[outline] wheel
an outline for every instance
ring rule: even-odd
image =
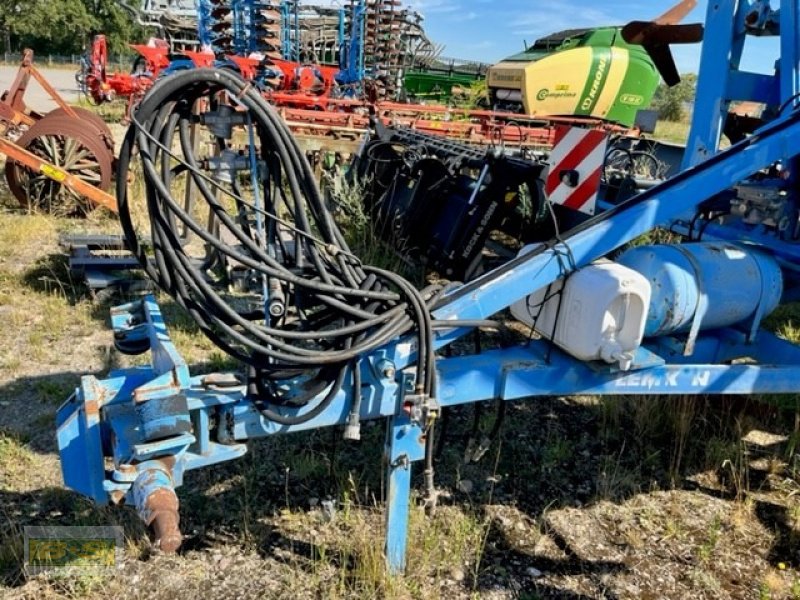
[[[63,114],[49,114],[29,128],[17,141],[18,145],[53,165],[104,191],[110,187],[112,176],[113,151],[96,123],[87,127],[86,122],[71,117]],[[33,171],[11,160],[7,160],[5,170],[6,178],[11,191],[23,207],[63,216],[83,216],[94,208],[90,201],[63,185],[38,172]]]
[[[645,151],[633,151],[630,153],[631,161],[631,174],[636,178],[652,180],[663,178],[663,174],[666,169],[666,165],[661,164],[654,155]]]
[[[133,356],[142,354],[146,352],[150,349],[150,341],[147,337],[130,340],[114,340],[114,347],[120,352],[124,354]]]
[[[108,137],[107,144],[113,150],[113,136],[109,126],[98,114],[81,107],[70,106],[75,113],[82,124],[92,126],[100,132]],[[69,116],[67,112],[62,108],[58,108],[45,115],[49,118],[55,115],[64,115]]]
[[[603,178],[606,182],[615,174],[620,174],[625,175],[629,174],[632,164],[632,159],[630,151],[624,148],[616,147],[612,147],[606,153],[604,159],[603,174]]]

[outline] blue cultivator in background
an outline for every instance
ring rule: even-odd
[[[778,10],[763,2],[723,0],[709,4],[694,117],[682,172],[635,195],[610,195],[610,178],[604,178],[595,216],[574,209],[596,177],[581,166],[580,143],[552,154],[548,164],[533,162],[542,184],[527,186],[533,212],[548,218],[518,256],[466,283],[415,289],[397,274],[363,264],[348,248],[314,182],[311,171],[282,122],[249,85],[227,70],[196,69],[161,80],[143,101],[121,152],[118,197],[122,224],[130,245],[151,278],[195,319],[202,332],[243,365],[241,372],[193,376],[171,341],[157,302],[152,297],[112,310],[115,343],[123,353],[151,353],[151,366],[115,371],[102,381],[88,375],[58,413],[58,440],[66,485],[100,503],[133,505],[165,551],[180,545],[177,493],[185,472],[243,456],[248,439],[343,425],[347,439],[357,440],[361,421],[385,418],[388,474],[386,560],[391,571],[404,569],[412,467],[423,462],[426,489],[433,490],[432,441],[438,415],[448,407],[492,399],[536,401],[537,395],[776,394],[800,392],[800,348],[759,328],[764,316],[796,295],[800,262],[800,143],[800,49],[797,44],[800,1],[783,0]],[[442,203],[412,217],[429,233],[416,242],[419,256],[435,247],[442,265],[450,252],[471,252],[479,237],[466,237],[459,250],[450,243],[460,227],[443,227],[454,222],[485,230],[500,207],[482,203],[486,190],[499,189],[505,202],[515,201],[515,189],[496,188],[505,157],[490,153],[476,180],[471,155],[459,163],[448,148],[430,146],[413,171],[429,192],[443,180],[418,175],[444,167],[460,172],[465,183],[442,193]],[[444,358],[437,352],[477,328],[496,326],[492,319],[506,308],[540,335],[532,342],[471,355]],[[139,241],[127,210],[126,170],[133,155],[143,162],[152,230],[152,255]],[[781,53],[774,76],[752,74],[737,69],[746,36],[780,35]],[[372,174],[387,185],[374,207],[375,220],[405,218],[419,208],[408,185],[408,197],[395,193],[386,158]],[[652,23],[638,34],[661,64],[672,62],[662,41],[679,39],[682,31]],[[682,244],[620,248],[658,227],[684,237]],[[737,100],[765,103],[763,118],[728,116],[728,103]],[[189,177],[198,193],[191,208],[176,200]],[[197,134],[214,141],[208,155],[199,154]],[[737,143],[719,151],[723,131]],[[207,218],[197,218],[199,205],[208,209]],[[202,243],[186,242],[188,232]]]

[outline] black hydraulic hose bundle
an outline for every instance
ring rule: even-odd
[[[308,420],[319,414],[333,401],[359,359],[405,333],[417,336],[417,393],[435,396],[435,374],[430,309],[423,294],[397,274],[362,264],[349,249],[319,191],[311,167],[278,114],[253,87],[230,70],[198,69],[177,73],[158,82],[139,105],[120,152],[117,191],[120,219],[129,246],[149,276],[193,317],[200,329],[222,350],[248,366],[256,404],[267,418],[289,425]],[[244,198],[236,176],[226,184],[204,167],[204,157],[197,156],[192,128],[203,120],[197,114],[222,105],[233,108],[251,139],[241,156],[251,153],[260,165],[246,176],[252,181],[251,198]],[[262,286],[263,310],[243,310],[227,297],[210,272],[220,261],[245,267]],[[127,184],[131,161],[137,153],[143,170],[153,255],[149,260],[133,222]],[[305,413],[291,417],[275,409],[284,402],[279,391],[299,381],[307,399],[319,394],[323,399]],[[209,220],[205,223],[176,199],[177,191],[172,189],[177,166],[192,180],[195,200],[203,205]],[[178,231],[186,230],[201,241],[214,258],[200,261],[191,255]],[[270,314],[270,297],[286,303],[278,318]],[[225,147],[231,142],[215,134],[217,147]],[[286,237],[294,240],[294,252],[286,251]]]
[[[177,73],[158,81],[138,107],[120,151],[117,178],[117,198],[121,223],[129,248],[149,276],[184,308],[211,342],[248,367],[247,397],[266,419],[288,426],[309,422],[327,409],[349,381],[351,389],[345,437],[357,440],[362,380],[370,353],[403,336],[416,337],[416,375],[414,396],[423,402],[422,421],[426,442],[424,477],[429,507],[434,505],[433,466],[436,378],[433,331],[438,329],[496,327],[492,320],[434,321],[430,313],[455,284],[430,286],[420,292],[400,275],[364,264],[352,254],[320,192],[311,167],[279,115],[253,86],[228,69],[197,69]],[[141,162],[150,230],[150,257],[134,225],[127,185],[134,156]],[[218,273],[232,264],[248,273],[249,306],[225,291],[231,281]],[[191,255],[192,240],[201,241],[206,256],[201,258]],[[234,127],[246,130],[247,142],[234,145]],[[215,151],[212,156],[198,156],[198,140]],[[205,141],[196,135],[198,126],[208,127]],[[298,408],[311,405],[300,411],[283,410],[279,407]],[[175,198],[181,190],[185,205]],[[220,166],[229,169],[223,177]]]

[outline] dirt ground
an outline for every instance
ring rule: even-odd
[[[386,577],[382,560],[383,518],[382,424],[367,424],[359,444],[344,443],[339,429],[257,441],[239,462],[191,473],[179,494],[185,543],[177,555],[164,555],[151,549],[146,532],[129,508],[98,508],[63,487],[54,436],[54,412],[84,374],[102,375],[131,361],[114,350],[107,326],[108,306],[92,303],[80,281],[70,275],[56,241],[62,231],[114,229],[114,221],[96,214],[86,223],[30,215],[8,207],[0,215],[0,594],[4,598],[386,598],[564,598],[571,599],[800,598],[800,501],[792,432],[796,398],[780,397],[780,405],[707,397],[672,399],[542,398],[510,405],[499,435],[481,461],[467,464],[463,457],[470,438],[492,430],[494,406],[465,407],[450,413],[437,470],[441,506],[431,518],[416,506],[412,509],[408,572],[403,577]],[[22,569],[22,527],[43,524],[76,525],[122,524],[126,538],[124,557],[118,569],[107,575],[64,578],[25,575]],[[179,349],[197,369],[221,364],[219,354],[165,298],[164,309]],[[775,320],[776,330],[791,330],[791,314]]]

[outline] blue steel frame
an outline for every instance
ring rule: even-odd
[[[145,479],[161,489],[180,486],[184,472],[244,455],[248,439],[345,424],[352,390],[346,386],[324,412],[302,426],[282,426],[267,420],[249,401],[241,384],[221,375],[194,377],[170,340],[159,309],[153,297],[113,310],[114,337],[120,349],[135,352],[151,349],[152,366],[115,372],[102,382],[89,375],[57,414],[58,439],[66,485],[101,503],[130,503],[143,515],[151,488],[137,484]],[[800,112],[787,111],[748,139],[717,153],[725,101],[755,91],[775,103],[793,103],[797,82],[798,0],[784,0],[777,14],[759,4],[760,12],[778,19],[788,41],[783,44],[779,75],[771,79],[739,73],[737,67],[744,35],[744,18],[755,6],[733,0],[720,0],[709,5],[697,104],[685,170],[664,183],[592,219],[563,236],[449,294],[434,319],[485,319],[564,275],[565,261],[579,268],[658,226],[669,226],[703,202],[771,164],[800,155]],[[549,358],[543,342],[471,356],[438,359],[439,383],[435,401],[445,407],[498,398],[509,401],[544,395],[609,394],[775,394],[800,392],[800,348],[763,331],[753,336],[759,318],[745,327],[703,332],[695,342],[692,356],[684,356],[685,340],[669,337],[650,340],[641,350],[639,363],[648,367],[625,372],[580,362],[554,349]],[[362,420],[388,419],[385,459],[388,465],[386,555],[388,569],[396,573],[404,568],[412,465],[424,457],[424,425],[403,408],[413,384],[413,340],[403,338],[362,359]],[[800,265],[800,252],[786,242],[753,234],[768,252],[775,246],[786,265]],[[434,344],[440,349],[468,332],[468,328],[438,331]],[[729,73],[718,66],[720,48],[723,62],[732,64]],[[310,408],[282,409],[287,414],[301,414]],[[730,362],[747,357],[747,364]]]
[[[344,33],[344,10],[342,10],[340,21],[340,33],[339,64],[340,72],[336,75],[337,82],[341,85],[352,85],[362,82],[365,76],[363,40],[364,36],[366,9],[366,0],[358,0],[351,6],[350,17],[350,29],[346,37]]]
[[[296,61],[299,60],[297,47],[298,43],[296,36],[293,35],[294,30],[293,25],[293,16],[296,12],[296,6],[286,0],[282,0],[280,7],[282,19],[281,39],[282,55],[283,59]]]

